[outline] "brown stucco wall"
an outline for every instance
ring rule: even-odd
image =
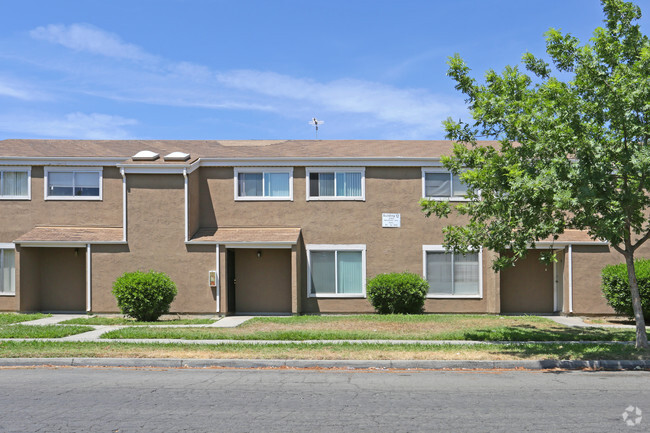
[[[40,308],[40,276],[37,270],[40,269],[40,249],[36,248],[30,248],[18,247],[16,256],[19,260],[19,264],[16,268],[17,275],[20,279],[20,283],[17,287],[16,294],[19,300],[19,311],[38,311]]]
[[[420,210],[418,203],[422,190],[421,171],[419,167],[404,168],[396,167],[366,167],[366,201],[306,201],[305,168],[294,167],[293,201],[234,201],[233,169],[201,167],[199,171],[200,227],[233,226],[301,227],[304,244],[365,244],[367,253],[367,279],[380,273],[408,271],[423,275],[422,244],[439,245],[443,242],[442,228],[451,221],[464,221],[456,215],[447,220],[427,219]],[[302,311],[307,313],[324,312],[333,313],[356,312],[373,312],[372,308],[367,299],[345,299],[307,298],[306,257],[302,252],[300,264],[303,277],[300,281],[302,300]],[[427,300],[426,311],[451,312],[493,312],[497,310],[494,299],[495,279],[484,274],[483,300]],[[401,228],[381,228],[381,213],[401,213]],[[483,264],[484,273],[490,264]]]
[[[291,313],[291,249],[235,249],[236,301],[236,313],[256,312]],[[261,252],[261,258],[257,257],[257,251]]]
[[[188,175],[188,190],[189,212],[189,237],[191,238],[194,233],[199,229],[199,219],[200,215],[199,208],[199,171],[194,171]]]
[[[31,171],[31,200],[0,200],[0,242],[11,242],[36,226],[95,226],[122,227],[122,179],[118,169],[114,167],[103,167],[103,197],[101,201],[65,200],[44,200],[44,170],[42,166],[34,166]]]
[[[216,268],[216,250],[214,245],[198,245],[187,247],[184,242],[184,180],[182,175],[157,175],[127,174],[127,203],[128,219],[127,232],[128,246],[92,246],[92,310],[96,312],[117,312],[116,302],[111,293],[113,281],[125,272],[139,270],[154,270],[167,273],[177,286],[178,294],[171,307],[171,312],[216,313],[216,304],[214,291],[209,287],[208,272]]]
[[[500,274],[501,306],[501,313],[553,313],[553,266],[544,264],[539,261],[540,250],[530,250],[526,258],[516,262],[515,266],[503,270]]]
[[[614,314],[613,310],[607,304],[600,287],[601,281],[601,272],[604,266],[623,262],[623,256],[607,246],[573,246],[573,261],[572,265],[573,271],[573,314]]]

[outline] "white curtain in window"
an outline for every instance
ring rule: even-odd
[[[451,179],[449,173],[425,173],[425,196],[430,197],[447,197],[451,196]]]
[[[338,293],[353,294],[361,294],[363,289],[362,285],[362,253],[359,251],[339,251],[337,255],[338,281]]]
[[[334,196],[334,173],[319,173],[319,196]]]
[[[264,195],[268,197],[289,197],[289,173],[264,173]]]
[[[453,187],[453,196],[460,197],[462,197],[466,195],[467,190],[467,186],[463,183],[461,181],[459,175],[453,175],[452,185]]]
[[[449,295],[453,294],[452,273],[452,254],[448,254],[444,252],[427,252],[427,279],[429,283],[429,294],[438,294]]]
[[[479,292],[479,278],[478,253],[466,254],[468,255],[454,254],[454,294],[459,295],[477,295]]]
[[[335,260],[335,251],[310,251],[311,269],[311,289],[313,294],[335,293],[336,289]]]
[[[15,250],[0,250],[0,260],[2,263],[2,267],[0,270],[0,293],[15,293]]]
[[[361,172],[350,172],[348,173],[336,173],[336,180],[337,188],[336,195],[339,196],[354,197],[358,197],[362,195],[361,190]]]
[[[239,185],[239,197],[262,196],[263,189],[262,187],[263,181],[262,177],[262,173],[239,173],[238,177]]]

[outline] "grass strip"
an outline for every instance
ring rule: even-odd
[[[18,324],[16,325],[0,327],[0,338],[58,338],[90,331],[92,331],[94,328],[86,326],[69,326],[47,325],[28,325]]]
[[[597,328],[572,328],[559,326],[551,329],[540,329],[533,327],[500,327],[492,329],[475,329],[437,332],[433,331],[426,332],[368,331],[346,330],[278,330],[260,331],[249,328],[234,329],[224,328],[154,328],[130,327],[108,332],[101,338],[112,339],[180,339],[195,340],[224,339],[247,340],[283,340],[292,341],[315,340],[459,340],[486,341],[634,341],[635,335],[633,330],[613,330]]]
[[[166,344],[152,343],[144,344],[109,342],[67,342],[31,341],[27,342],[8,341],[0,343],[0,356],[5,358],[20,357],[86,357],[109,358],[121,357],[142,358],[221,359],[298,359],[323,360],[408,360],[538,360],[542,359],[579,360],[650,360],[650,351],[636,349],[631,345],[567,344],[551,345],[545,344],[501,345],[397,345],[375,344],[307,344],[293,343],[269,346],[263,346],[243,343],[218,345]]]
[[[82,317],[59,322],[63,324],[94,325],[128,325],[135,326],[144,325],[148,326],[155,325],[176,325],[199,324],[210,324],[214,323],[216,319],[203,318],[185,319],[177,319],[161,320],[153,322],[139,322],[134,319],[117,317]]]
[[[17,323],[45,318],[47,317],[51,317],[51,314],[34,313],[34,314],[9,313],[0,313],[0,325],[4,325],[13,323]]]

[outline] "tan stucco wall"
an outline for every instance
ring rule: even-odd
[[[553,266],[544,264],[539,261],[540,250],[531,250],[525,258],[516,262],[514,266],[501,271],[500,275],[501,299],[501,313],[553,313]]]
[[[613,310],[607,304],[601,289],[601,272],[604,266],[623,262],[623,256],[608,246],[573,246],[572,258],[573,278],[573,314],[614,314]]]
[[[88,201],[80,200],[44,200],[44,170],[42,166],[34,166],[31,171],[31,200],[0,200],[0,242],[11,242],[36,226],[97,226],[122,227],[122,178],[117,167],[103,167],[103,189],[101,201],[93,200]]]
[[[236,312],[269,312],[286,313],[291,312],[291,249],[235,249],[236,298]],[[259,250],[261,257],[256,257]]]
[[[366,167],[366,201],[306,201],[305,168],[294,167],[293,201],[234,201],[233,168],[215,168],[201,167],[199,171],[200,216],[199,221],[201,227],[236,226],[301,227],[304,244],[365,244],[367,253],[367,279],[380,273],[408,271],[423,275],[422,244],[442,245],[442,228],[451,221],[461,221],[456,215],[447,220],[427,219],[420,210],[418,203],[422,190],[421,169],[417,167],[408,168],[390,167]],[[301,253],[300,265],[303,277],[300,282],[303,312],[373,312],[372,308],[367,299],[332,299],[307,297],[306,256]],[[484,275],[484,298],[479,300],[427,300],[426,309],[431,312],[498,312],[494,299],[496,286],[495,278]],[[381,228],[381,213],[401,213],[401,228]],[[484,254],[484,271],[490,267]]]
[[[188,175],[188,181],[189,221],[189,228],[188,233],[190,238],[199,228],[199,218],[200,214],[199,209],[199,171],[194,171]]]
[[[125,272],[139,270],[146,271],[150,269],[167,273],[177,286],[178,294],[171,307],[171,312],[216,313],[215,291],[210,288],[208,278],[210,270],[214,270],[216,266],[216,250],[214,245],[198,245],[187,247],[184,242],[184,180],[182,175],[153,175],[127,174],[128,246],[106,246],[96,245],[92,247],[92,310],[96,312],[112,312],[117,311],[116,301],[111,293],[113,281]]]

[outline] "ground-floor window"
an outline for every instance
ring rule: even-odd
[[[309,278],[308,289],[309,296],[365,297],[365,245],[307,245]]]
[[[15,250],[2,248],[0,251],[0,295],[11,295],[15,294]]]
[[[424,273],[429,285],[429,297],[480,297],[482,293],[481,262],[481,253],[479,252],[465,254],[446,252],[442,246],[424,246],[423,250],[424,256]]]

